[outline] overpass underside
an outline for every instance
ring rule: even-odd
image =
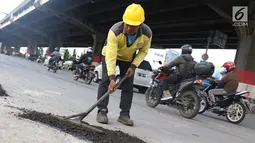
[[[93,46],[95,39],[101,44],[105,42],[106,35],[110,27],[116,22],[122,20],[122,15],[127,5],[131,4],[132,2],[141,3],[145,10],[146,14],[146,19],[145,23],[150,26],[153,31],[153,46],[160,48],[178,48],[182,45],[187,43],[191,44],[196,48],[204,48],[207,43],[207,39],[210,30],[219,30],[229,35],[226,45],[226,49],[236,49],[238,39],[235,31],[229,22],[224,18],[218,14],[203,1],[173,0],[138,0],[134,1],[126,0],[113,0],[109,1],[103,0],[51,0],[43,5],[36,8],[36,9],[10,24],[2,29],[1,39],[10,43],[18,43],[22,46],[28,46],[30,41],[30,43],[35,43],[39,46],[48,46],[51,44],[64,47],[74,47]],[[220,48],[218,47],[214,46],[210,48]]]
[[[255,85],[255,66],[252,62],[255,60],[254,51],[254,17],[254,2],[251,0],[225,0],[224,2],[219,0],[198,0],[194,1],[184,0],[120,0],[113,0],[109,1],[103,0],[51,0],[43,5],[32,0],[28,4],[35,6],[34,10],[23,16],[9,25],[1,29],[0,39],[6,46],[28,46],[31,50],[37,46],[49,47],[49,52],[56,47],[82,47],[93,46],[95,57],[99,57],[109,29],[115,22],[121,21],[125,8],[133,2],[139,3],[144,7],[146,15],[145,23],[150,26],[153,32],[153,39],[152,44],[154,48],[178,48],[184,44],[190,44],[195,48],[206,48],[207,40],[210,31],[218,30],[228,35],[228,38],[225,47],[227,49],[238,49],[236,60],[237,66],[237,70],[240,76],[240,81],[246,83],[245,88],[249,85]],[[243,6],[249,6],[249,26],[237,27],[232,27],[232,5]],[[94,58],[95,61],[100,62],[100,58]],[[212,46],[209,48],[221,48],[216,46]]]

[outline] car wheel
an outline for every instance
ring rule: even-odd
[[[144,92],[146,92],[148,88],[146,87],[141,87],[139,88],[138,89],[139,93],[144,94],[146,93]]]

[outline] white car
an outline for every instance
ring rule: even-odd
[[[66,61],[63,63],[63,67],[61,68],[65,69],[69,69],[68,70],[71,68],[73,61]]]
[[[140,65],[138,68],[136,68],[134,76],[134,87],[138,89],[140,93],[145,93],[147,89],[150,85],[151,78],[152,74],[152,68],[149,62],[144,60]],[[99,82],[101,80],[102,76],[102,64],[99,64],[95,69],[95,77],[93,81],[95,82]],[[120,67],[116,66],[116,73],[117,81],[120,77],[120,73],[119,68]]]

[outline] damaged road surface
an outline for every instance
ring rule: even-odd
[[[97,128],[98,128],[104,132],[103,134],[88,129],[81,126],[76,125],[72,124],[69,122],[61,120],[55,118],[49,114],[39,112],[35,111],[25,111],[25,113],[20,114],[17,116],[24,118],[43,123],[49,125],[58,129],[64,132],[72,135],[79,138],[80,139],[92,141],[94,143],[145,143],[144,141],[136,137],[132,136],[129,135],[120,131],[114,131],[102,128],[103,127],[99,127],[93,126]]]
[[[219,117],[210,113],[206,113],[197,116],[191,120],[183,119],[177,110],[164,106],[159,106],[155,108],[151,108],[147,106],[143,94],[134,93],[132,108],[130,113],[131,117],[134,121],[134,126],[130,127],[117,122],[119,114],[120,90],[111,95],[108,108],[109,110],[108,115],[109,121],[108,125],[96,123],[96,118],[97,110],[93,111],[83,120],[95,126],[100,126],[99,128],[107,132],[104,136],[75,126],[71,126],[62,122],[55,121],[47,116],[46,112],[55,115],[66,116],[79,113],[89,108],[96,100],[98,84],[94,83],[87,85],[81,80],[73,81],[72,72],[60,70],[56,73],[48,72],[46,67],[40,64],[22,59],[0,54],[0,83],[10,96],[0,97],[0,120],[1,124],[0,133],[0,138],[1,142],[20,143],[69,143],[114,142],[123,143],[130,142],[134,143],[138,142],[155,143],[211,143],[220,142],[243,143],[251,143],[255,142],[255,123],[255,115],[247,115],[243,122],[237,125],[230,124],[224,117]],[[17,115],[14,108],[9,108],[5,105],[22,108],[36,112],[20,112],[21,117],[14,116],[11,112],[13,112]]]

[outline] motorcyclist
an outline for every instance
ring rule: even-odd
[[[79,71],[83,71],[85,67],[92,64],[92,50],[90,49],[88,49],[86,53],[86,54],[81,55],[80,59],[79,59],[77,67],[76,74],[75,76],[78,76],[82,73]]]
[[[182,50],[181,55],[174,59],[173,61],[162,67],[159,69],[165,70],[165,71],[175,66],[176,68],[176,69],[173,74],[171,74],[166,78],[163,81],[163,88],[164,94],[161,100],[168,100],[173,98],[170,92],[169,91],[169,84],[175,84],[179,82],[180,80],[189,78],[193,76],[192,71],[190,71],[190,65],[195,65],[194,62],[195,64],[194,58],[191,56],[192,52],[192,46],[188,44],[186,44],[182,46],[181,49]]]
[[[221,69],[221,74],[223,75],[221,80],[215,80],[216,83],[220,85],[221,85],[222,88],[212,89],[208,91],[209,95],[210,98],[212,102],[211,105],[215,104],[215,96],[213,95],[222,95],[236,92],[236,91],[238,87],[239,82],[238,77],[235,71],[235,64],[233,62],[229,61],[224,63]]]
[[[50,56],[51,58],[49,60],[49,65],[51,68],[54,60],[57,64],[61,59],[61,55],[59,51],[59,48],[55,48],[54,51],[55,52],[52,52]]]

